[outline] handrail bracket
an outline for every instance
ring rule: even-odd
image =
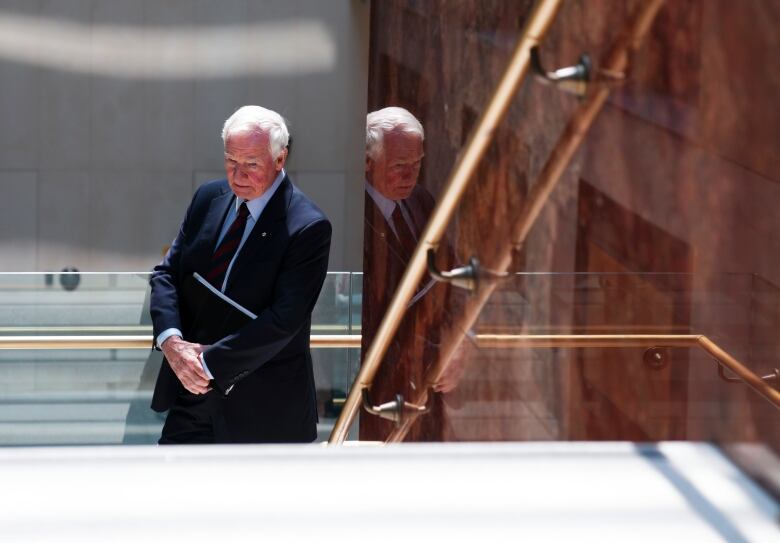
[[[481,281],[488,280],[493,281],[509,277],[509,273],[505,272],[498,272],[482,267],[476,257],[472,256],[467,265],[453,269],[449,271],[442,271],[438,269],[436,262],[436,257],[434,249],[428,249],[427,256],[427,268],[430,275],[435,281],[449,283],[456,287],[467,290],[472,293],[478,290],[482,287]]]
[[[363,407],[367,412],[380,418],[394,422],[396,427],[400,427],[407,418],[411,415],[417,416],[429,412],[431,408],[433,395],[432,390],[428,395],[428,400],[426,405],[417,405],[405,401],[403,395],[397,393],[394,400],[375,406],[371,400],[369,394],[369,389],[366,387],[362,389],[362,403]]]
[[[761,380],[769,384],[773,384],[775,388],[780,388],[780,368],[773,368],[772,372],[766,375],[760,377]],[[726,370],[720,362],[716,361],[718,366],[718,376],[724,381],[728,383],[744,383],[743,379],[736,377],[731,377],[726,374]]]

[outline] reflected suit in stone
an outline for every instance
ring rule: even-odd
[[[428,366],[434,363],[437,355],[441,324],[449,319],[446,307],[448,288],[442,284],[430,284],[427,274],[415,291],[425,293],[410,304],[391,343],[373,382],[370,392],[372,403],[376,405],[393,400],[400,392],[408,401],[422,385],[424,373]],[[362,354],[366,354],[411,257],[368,192],[365,194],[363,306],[362,311]],[[412,223],[411,228],[418,241],[436,204],[432,196],[426,189],[418,185],[413,190],[409,197],[402,201]],[[433,394],[433,412],[420,418],[406,437],[406,441],[439,441],[442,435],[443,415],[440,394]],[[393,429],[393,423],[364,412],[360,416],[360,439],[383,441]]]

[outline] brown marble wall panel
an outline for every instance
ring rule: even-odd
[[[579,272],[592,272],[598,280],[598,289],[580,290],[574,308],[577,328],[590,332],[595,325],[605,326],[613,333],[627,327],[631,333],[688,333],[690,328],[690,268],[691,250],[687,244],[618,204],[583,180],[579,191],[577,267]],[[635,441],[655,441],[661,439],[685,439],[686,426],[688,354],[686,350],[663,349],[664,365],[649,369],[642,349],[580,349],[576,354],[577,362],[569,376],[572,393],[579,399],[568,415],[571,437],[585,439],[616,434]]]
[[[727,0],[718,0],[711,2],[703,2],[703,20],[700,45],[702,86],[699,103],[702,144],[714,153],[770,180],[777,181],[780,168],[780,109],[777,107],[780,72],[777,67],[777,52],[780,48],[780,33],[776,30],[780,16],[780,3],[774,1],[752,2],[735,2]]]
[[[565,333],[645,331],[707,334],[757,372],[771,372],[779,348],[775,324],[780,324],[780,304],[773,304],[780,284],[780,241],[776,211],[780,206],[780,107],[780,71],[773,69],[780,19],[780,0],[741,2],[699,0],[664,4],[643,45],[632,56],[626,83],[617,85],[539,217],[513,267],[513,272],[558,272],[566,275],[521,277],[500,287],[483,310],[476,330]],[[671,439],[762,440],[778,446],[778,437],[767,437],[778,411],[740,385],[725,384],[704,354],[673,349],[664,369],[649,374],[636,351],[549,349],[471,349],[459,387],[442,399],[441,437],[448,439]],[[385,0],[373,3],[368,111],[391,105],[407,107],[426,128],[425,157],[420,182],[436,199],[504,68],[533,2]],[[521,88],[468,189],[446,235],[455,263],[475,255],[490,268],[504,249],[512,223],[579,101],[556,89],[529,79]],[[570,64],[586,51],[598,64],[643,2],[636,0],[571,0],[564,3],[540,50],[548,67]],[[669,283],[637,276],[615,284],[599,273],[678,273]],[[448,325],[443,321],[426,324],[428,331]],[[382,255],[369,248],[366,262]]]
[[[675,18],[660,15],[647,48],[635,58],[637,64],[631,81],[614,95],[588,136],[582,177],[635,214],[686,243],[691,248],[689,262],[694,282],[691,288],[698,301],[691,304],[690,332],[707,334],[759,373],[767,368],[751,354],[752,345],[771,344],[772,335],[764,336],[749,324],[758,318],[759,309],[752,300],[768,294],[755,293],[751,284],[728,274],[745,274],[741,278],[762,277],[770,282],[778,282],[778,249],[776,209],[780,201],[775,164],[780,137],[772,95],[780,89],[776,69],[757,79],[752,76],[769,54],[756,44],[770,45],[777,39],[764,22],[751,27],[749,20],[768,17],[777,23],[777,2],[759,3],[701,2],[687,4],[683,13],[680,3],[667,3],[664,11]],[[694,354],[687,375],[689,400],[684,407],[687,419],[686,438],[722,440],[759,439],[768,421],[778,416],[764,400],[741,388],[723,384],[706,358]],[[657,248],[652,264],[628,257],[632,271],[674,270],[679,268],[669,261],[669,253]],[[646,244],[648,239],[637,239],[621,228],[615,216],[613,236],[624,236],[626,243]]]
[[[699,138],[697,121],[701,71],[700,40],[704,2],[684,2],[672,1],[666,3],[658,14],[644,46],[634,54],[629,70],[627,85],[610,95],[610,104],[662,127],[669,132],[695,139]]]

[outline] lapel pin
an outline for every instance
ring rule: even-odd
[[[266,237],[267,233],[268,232],[262,232],[261,235],[262,237]]]

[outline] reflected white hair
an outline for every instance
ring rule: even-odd
[[[267,133],[269,137],[269,148],[273,161],[277,158],[287,146],[289,141],[289,133],[285,121],[282,116],[271,110],[256,105],[247,105],[240,108],[225,121],[222,131],[222,139],[224,145],[230,135],[244,133],[256,133],[260,134]]]
[[[419,120],[406,109],[399,107],[387,107],[382,109],[372,112],[367,115],[366,137],[366,153],[369,158],[375,159],[382,150],[384,134],[390,132],[399,131],[408,134],[413,134],[419,136],[421,140],[424,140],[424,131],[422,125]]]

